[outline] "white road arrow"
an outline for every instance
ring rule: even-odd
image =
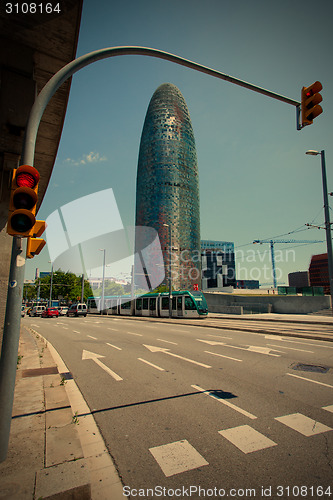
[[[92,360],[117,381],[119,381],[123,380],[121,377],[111,370],[111,369],[101,362],[99,358],[104,358],[105,356],[94,353],[89,351],[83,350],[82,355],[82,360],[92,359]]]
[[[225,345],[225,343],[223,342],[214,341],[206,340],[197,339],[197,341],[203,342],[213,346],[216,345]]]
[[[171,356],[176,357],[180,359],[184,360],[197,365],[208,368],[211,368],[211,366],[192,360],[173,353],[169,352],[169,349],[157,347],[156,346],[144,345],[142,345],[152,352],[162,352]]]

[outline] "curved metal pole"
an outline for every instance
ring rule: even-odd
[[[48,82],[41,91],[35,101],[30,114],[23,146],[22,159],[22,164],[26,164],[33,165],[36,139],[39,125],[41,119],[44,111],[50,99],[61,85],[76,72],[88,65],[99,60],[112,57],[124,55],[140,55],[154,57],[166,60],[232,83],[281,101],[298,107],[301,103],[244,81],[178,56],[159,50],[151,48],[134,46],[121,46],[101,49],[88,53],[70,62],[57,72]]]
[[[67,64],[51,78],[38,95],[30,112],[22,151],[21,164],[34,165],[35,146],[37,134],[41,119],[47,104],[60,86],[77,71],[92,63],[106,58],[124,55],[138,55],[149,56],[167,60],[243,87],[289,104],[299,107],[300,103],[293,100],[199,64],[172,54],[151,48],[131,46],[125,46],[101,49],[84,55]],[[16,364],[20,331],[20,311],[23,289],[26,241],[14,236],[12,248],[12,256],[4,328],[4,332],[0,362],[0,462],[5,460],[7,453],[16,374]]]

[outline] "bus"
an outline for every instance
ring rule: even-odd
[[[128,315],[158,317],[169,317],[169,295],[167,291],[162,293],[148,293],[144,295],[133,298],[129,295],[117,296],[104,296],[104,307],[101,312],[101,297],[89,297],[87,301],[88,314]],[[186,291],[172,291],[172,317],[187,318],[204,318],[208,316],[208,308],[206,300],[202,292],[184,290]]]

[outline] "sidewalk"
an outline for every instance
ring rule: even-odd
[[[32,500],[43,499],[62,500],[77,499],[116,500],[123,498],[122,485],[95,422],[70,373],[50,344],[48,344],[35,332],[22,327],[21,332],[12,421],[8,453],[5,461],[0,464],[0,499],[13,500]]]

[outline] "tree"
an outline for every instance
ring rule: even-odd
[[[65,302],[75,302],[81,299],[82,277],[76,275],[70,272],[64,272],[60,269],[53,272],[52,283],[52,300],[57,300],[61,296]],[[47,276],[39,279],[40,283],[40,297],[47,300],[50,298],[50,294],[51,274]],[[84,279],[84,301],[87,301],[88,296],[92,296],[92,291],[88,281]]]
[[[115,296],[124,295],[124,287],[120,284],[116,283],[112,281],[105,281],[104,286],[104,296]],[[102,294],[102,287],[97,288],[99,289],[95,289],[93,293],[95,297],[100,297]]]

